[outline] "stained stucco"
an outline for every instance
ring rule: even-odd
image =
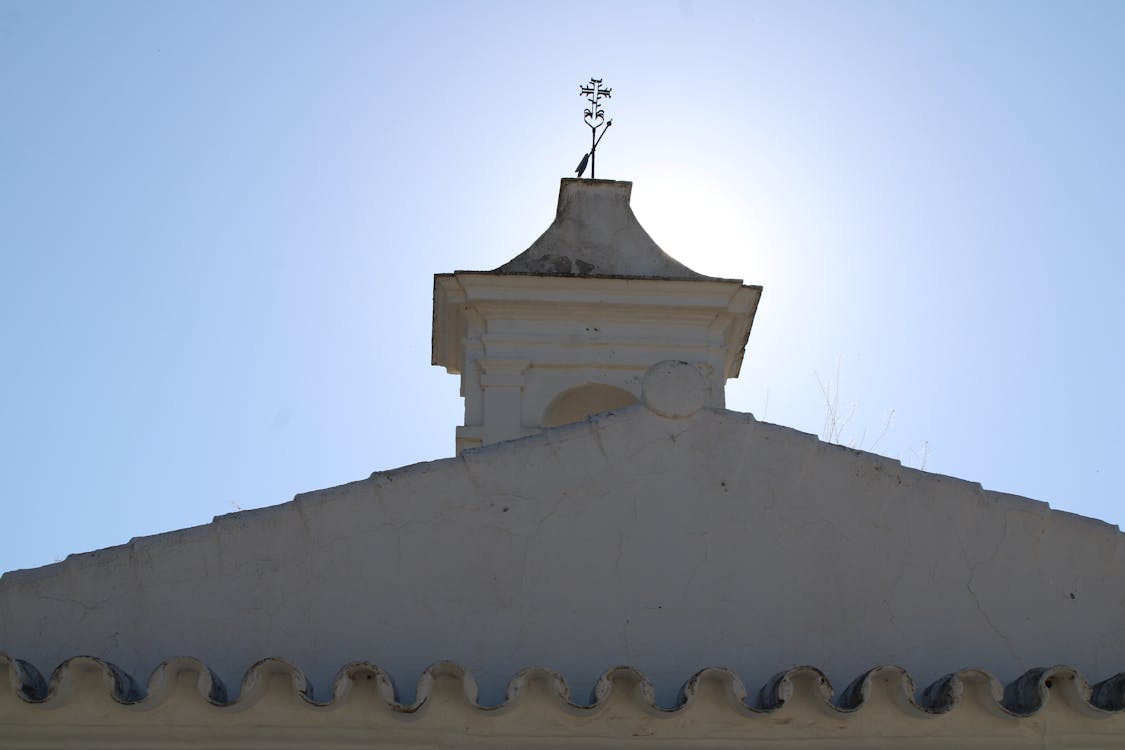
[[[562,179],[560,189],[556,217],[546,231],[526,250],[494,271],[498,274],[540,274],[566,276],[612,277],[616,276],[700,280],[711,278],[690,269],[663,251],[642,227],[630,208],[632,183],[625,181],[578,179]]]
[[[576,696],[586,695],[608,664],[629,664],[646,672],[660,701],[669,704],[686,677],[704,666],[725,666],[752,685],[796,664],[815,664],[840,686],[876,664],[898,664],[923,685],[962,667],[981,667],[1006,682],[1031,667],[1067,663],[1098,681],[1125,667],[1125,538],[1114,526],[1050,509],[1043,503],[983,490],[976,484],[904,468],[895,461],[818,441],[815,437],[757,421],[748,414],[662,402],[652,405],[669,419],[641,404],[532,436],[305,495],[282,505],[224,516],[205,526],[142,539],[0,578],[0,650],[48,669],[74,654],[95,654],[141,676],[169,657],[184,654],[200,659],[231,685],[259,658],[278,655],[299,666],[314,684],[328,685],[341,664],[363,659],[378,664],[407,686],[434,660],[455,659],[475,674],[483,703],[499,701],[510,676],[528,665],[547,666],[564,674]]]

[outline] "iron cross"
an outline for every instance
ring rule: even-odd
[[[583,176],[587,163],[590,167],[590,179],[595,179],[595,167],[596,149],[605,133],[612,124],[612,120],[606,120],[604,110],[601,105],[601,98],[611,99],[611,89],[603,86],[603,79],[591,78],[588,84],[580,84],[580,95],[586,97],[588,105],[584,112],[584,121],[591,130],[591,150],[584,155],[575,171],[578,178]]]

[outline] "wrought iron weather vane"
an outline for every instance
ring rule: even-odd
[[[588,163],[590,168],[590,179],[595,179],[595,169],[596,149],[605,133],[612,124],[612,120],[606,120],[604,111],[601,105],[601,98],[611,99],[611,89],[603,86],[603,79],[591,78],[588,84],[580,84],[580,95],[586,97],[589,106],[584,110],[584,121],[591,130],[591,150],[584,155],[575,171],[578,178],[582,177]]]

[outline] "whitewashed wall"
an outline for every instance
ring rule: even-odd
[[[288,504],[221,517],[210,525],[149,537],[35,570],[8,573],[0,581],[0,650],[48,670],[67,657],[88,653],[114,662],[142,679],[160,661],[179,654],[199,658],[235,689],[244,669],[265,655],[287,658],[323,688],[346,661],[370,660],[392,673],[407,698],[424,666],[444,658],[469,667],[480,685],[482,702],[499,701],[508,678],[523,666],[542,665],[561,671],[579,699],[607,667],[626,663],[644,670],[666,703],[686,678],[703,666],[729,666],[750,686],[799,663],[821,667],[838,689],[872,665],[899,664],[921,684],[963,667],[980,667],[1007,681],[1030,667],[1066,662],[1094,681],[1125,668],[1125,537],[1112,525],[1048,509],[1043,503],[981,490],[976,484],[903,468],[894,461],[820,442],[814,437],[727,411],[703,409],[688,418],[666,419],[641,404],[525,439],[299,496]]]

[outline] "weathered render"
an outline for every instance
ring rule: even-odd
[[[983,668],[1006,682],[1034,667],[1066,662],[1096,682],[1120,671],[1125,663],[1125,538],[1115,527],[957,480],[904,468],[895,461],[829,444],[793,430],[755,421],[750,415],[706,408],[676,419],[691,399],[662,393],[654,376],[651,402],[448,459],[374,475],[368,480],[299,496],[288,504],[218,518],[210,525],[148,538],[0,578],[0,642],[6,652],[48,669],[75,654],[94,654],[140,676],[177,653],[192,655],[233,685],[248,665],[269,654],[297,664],[315,684],[328,685],[340,664],[367,659],[407,682],[439,658],[461,662],[477,676],[485,702],[499,700],[507,677],[532,664],[557,669],[582,695],[609,664],[629,664],[645,672],[666,704],[686,677],[707,665],[728,667],[752,685],[796,664],[814,664],[839,685],[877,664],[898,664],[924,685],[962,667]]]
[[[599,277],[620,277],[689,280],[717,280],[695,272],[664,252],[640,225],[630,206],[632,183],[627,181],[562,179],[556,217],[548,229],[525,251],[492,272],[499,275],[521,274]]]

